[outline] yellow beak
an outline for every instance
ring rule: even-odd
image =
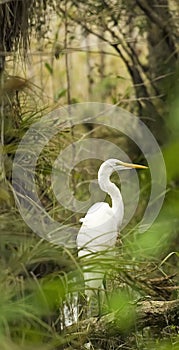
[[[138,168],[142,169],[146,169],[149,167],[142,165],[135,164],[122,162],[119,164],[125,167],[134,168],[138,169]]]

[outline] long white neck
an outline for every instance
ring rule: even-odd
[[[112,200],[112,209],[114,213],[116,216],[120,216],[121,220],[122,220],[124,212],[124,207],[121,193],[117,186],[113,183],[110,181],[110,177],[113,171],[107,167],[104,166],[104,162],[103,164],[100,168],[98,174],[98,182],[100,187],[104,192],[108,193]]]

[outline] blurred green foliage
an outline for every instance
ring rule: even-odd
[[[0,186],[0,261],[1,265],[0,278],[0,350],[54,350],[87,349],[87,340],[91,341],[91,349],[95,349],[92,344],[99,341],[96,349],[144,349],[175,350],[179,349],[178,328],[171,325],[162,334],[160,330],[152,329],[141,331],[135,329],[136,315],[136,304],[139,299],[148,297],[158,300],[170,300],[179,298],[178,290],[166,288],[178,286],[179,248],[179,168],[178,164],[179,144],[178,138],[179,126],[179,98],[178,69],[172,83],[166,77],[165,84],[169,90],[162,114],[167,115],[166,126],[166,139],[162,147],[166,166],[168,183],[163,207],[156,221],[145,234],[138,233],[138,223],[145,209],[151,185],[149,175],[142,173],[140,178],[141,188],[141,198],[135,217],[121,235],[122,243],[118,242],[111,255],[92,254],[89,258],[89,270],[102,271],[105,275],[104,288],[105,286],[104,308],[100,304],[104,301],[95,292],[92,305],[85,302],[83,274],[86,262],[82,259],[77,259],[76,251],[69,251],[36,237],[26,225],[20,216],[16,208],[11,188],[11,174],[13,158],[18,144],[27,129],[51,108],[42,107],[43,95],[33,84],[25,87],[28,91],[1,91],[4,101],[1,113],[1,158],[4,168],[1,173]],[[125,138],[106,128],[101,129],[92,124],[87,126],[82,125],[72,130],[61,130],[45,147],[39,157],[36,168],[36,183],[42,203],[50,215],[61,222],[79,226],[80,213],[73,213],[61,207],[54,196],[50,181],[52,165],[59,153],[72,142],[88,136],[107,139],[122,146],[128,152],[128,144]],[[109,63],[108,71],[104,76],[91,69],[93,73],[92,80],[87,82],[92,85],[91,96],[136,111],[136,104],[142,105],[148,102],[147,98],[135,100],[134,91],[138,84],[133,87],[126,72],[127,78],[120,74],[115,75],[113,63]],[[101,339],[94,340],[92,335],[88,340],[88,324],[93,307],[93,314],[99,316],[101,310],[109,316],[109,323],[116,319],[121,332],[120,336],[116,335],[107,343],[103,342],[104,346],[100,345]],[[99,163],[91,160],[80,163],[72,173],[70,186],[79,200],[87,199],[89,195],[89,182],[96,177]],[[45,58],[44,66],[50,78],[57,81],[57,87],[53,92],[53,101],[65,104],[69,90],[68,84],[61,84],[53,62],[48,63]],[[161,279],[170,275],[176,275],[173,279],[169,279],[168,285],[157,288],[153,284],[155,279]],[[70,98],[73,103],[81,102],[81,95],[76,93]],[[136,161],[141,157],[133,145],[131,149],[132,155]],[[146,33],[147,28],[137,14],[140,30]],[[116,8],[107,16],[115,15],[119,7],[116,1]],[[101,2],[97,1],[96,10],[101,11]],[[131,3],[123,3],[123,10],[131,6]],[[87,328],[77,328],[84,320]],[[146,65],[142,64],[143,74],[147,72]],[[76,91],[77,79],[71,83]],[[72,38],[74,28],[70,27],[69,32]],[[94,5],[93,1],[89,3],[91,12]],[[132,67],[139,67],[135,60]],[[130,51],[129,40],[126,53]],[[66,72],[63,67],[59,74]],[[156,104],[161,113],[161,105]],[[80,93],[84,89],[80,84]],[[79,317],[77,324],[77,312]],[[87,2],[82,5],[88,6]]]

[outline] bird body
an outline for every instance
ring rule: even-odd
[[[112,202],[112,206],[104,202],[99,202],[93,205],[87,212],[86,216],[79,221],[83,223],[77,236],[77,240],[78,256],[88,258],[94,253],[99,253],[98,257],[100,258],[100,253],[103,254],[115,246],[120,227],[121,226],[124,214],[124,205],[120,191],[116,185],[110,181],[110,176],[114,171],[130,169],[131,168],[146,168],[145,166],[121,162],[119,159],[107,159],[100,167],[98,173],[98,179],[99,187],[111,197]],[[90,267],[90,263],[88,262],[85,267],[84,275],[85,283],[85,292],[90,297],[92,288],[97,288],[101,285],[105,271],[99,271],[99,263],[95,266]]]
[[[120,222],[120,217],[117,221],[111,207],[106,203],[99,202],[92,206],[89,210],[84,218],[79,221],[83,223],[79,232],[77,242],[79,247],[83,249],[79,252],[79,256],[85,255],[91,252],[98,252],[104,250],[108,248],[114,244],[116,240],[116,234],[119,228]]]

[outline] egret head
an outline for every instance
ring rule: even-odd
[[[111,172],[118,170],[116,171],[123,170],[132,169],[134,168],[138,169],[138,168],[142,169],[146,169],[147,167],[143,165],[134,164],[132,163],[128,163],[121,161],[120,160],[111,158],[111,159],[106,160],[104,163],[103,162],[100,168],[107,170],[108,168]]]

